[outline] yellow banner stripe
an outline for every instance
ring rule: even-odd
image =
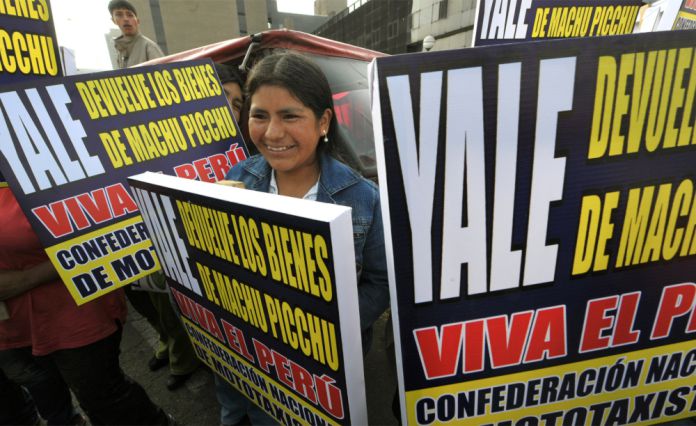
[[[50,259],[70,293],[78,305],[81,305],[131,283],[152,273],[160,270],[160,263],[154,251],[150,250],[153,242],[149,239],[138,242],[114,251],[110,251],[105,255],[81,265],[77,265],[68,270],[63,267],[56,256],[63,250],[69,250],[73,247],[103,235],[109,234],[136,224],[142,222],[142,217],[138,215],[131,218],[77,237],[47,248],[46,251]],[[120,281],[111,263],[133,255],[141,250],[149,250],[154,259],[154,267],[148,270],[142,270],[127,279]],[[95,292],[86,296],[81,294],[73,280],[78,275],[91,273],[97,267],[103,267],[108,280],[114,284],[106,288],[100,288]]]
[[[308,404],[298,395],[294,391],[289,389],[284,385],[279,383],[273,379],[263,371],[250,364],[247,360],[218,342],[217,340],[204,330],[184,317],[181,318],[183,322],[207,337],[207,338],[239,363],[250,369],[277,388],[294,397],[296,401],[302,403],[302,406],[307,408],[314,414],[330,425],[339,425],[336,422],[317,409],[313,406]],[[282,408],[287,414],[298,421],[302,424],[308,423],[302,417],[296,414],[279,401],[274,398],[270,392],[258,386],[238,372],[233,366],[229,366],[225,361],[206,347],[198,342],[194,337],[189,334],[190,339],[194,345],[205,351],[208,357],[217,359],[221,363],[228,366],[238,379],[245,382],[254,389],[265,396],[271,401],[275,401],[277,406]],[[244,390],[223,376],[220,376],[242,393],[244,394]],[[198,357],[214,371],[215,367],[210,360]],[[349,412],[346,406],[345,412]]]
[[[620,388],[613,392],[602,392],[582,397],[576,396],[570,399],[500,412],[491,413],[491,403],[486,405],[485,414],[459,419],[455,416],[450,423],[462,423],[471,424],[494,423],[507,420],[518,420],[528,416],[539,416],[543,414],[569,410],[576,407],[589,407],[595,404],[628,398],[630,402],[630,413],[633,408],[635,396],[679,388],[683,386],[691,388],[691,400],[687,401],[685,409],[679,414],[672,416],[664,415],[658,418],[633,424],[650,424],[659,421],[675,420],[695,416],[689,410],[696,392],[694,375],[647,384],[645,382],[651,359],[658,356],[680,353],[684,354],[696,348],[695,340],[616,355],[585,361],[478,380],[406,392],[406,405],[409,424],[418,424],[416,416],[416,403],[423,398],[431,398],[436,401],[444,395],[456,395],[462,393],[517,383],[525,384],[530,380],[554,377],[562,378],[567,373],[580,373],[589,369],[596,369],[603,366],[608,369],[618,363],[626,364],[631,361],[644,360],[637,386],[629,388]],[[605,410],[601,424],[605,423],[608,410]],[[439,420],[430,424],[442,424]],[[557,424],[561,424],[560,418]]]

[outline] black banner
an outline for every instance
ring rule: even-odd
[[[48,0],[41,0],[29,1],[4,1],[0,3],[0,83],[5,84],[25,81],[39,77],[55,77],[62,76],[62,70],[50,4]]]
[[[629,34],[633,32],[634,27],[642,1],[638,0],[595,0],[591,1],[575,0],[479,0],[478,5],[474,39],[475,46],[548,39],[604,36]]]
[[[194,61],[67,77],[15,85],[5,85],[0,96],[0,168],[60,275],[79,305],[158,270],[159,264],[126,183],[127,176],[147,171],[154,171],[213,182],[223,178],[232,165],[246,158],[246,150],[211,61]]]
[[[460,422],[503,425],[570,424],[621,424],[685,418],[696,413],[696,345],[696,202],[695,161],[696,31],[542,42],[380,58],[376,62],[374,122],[378,124],[379,176],[389,253],[393,260],[391,288],[405,415],[409,423]]]
[[[359,321],[350,211],[344,207],[150,174],[133,176],[129,181],[148,228],[151,232],[174,298],[181,311],[185,328],[200,359],[249,399],[283,424],[366,424],[366,412]]]

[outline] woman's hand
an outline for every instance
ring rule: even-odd
[[[58,278],[58,274],[51,262],[47,260],[30,268],[23,270],[4,270],[0,271],[0,300],[5,300],[16,296],[26,292],[43,283],[54,280]]]

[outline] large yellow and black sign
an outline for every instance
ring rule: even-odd
[[[473,42],[475,46],[537,40],[604,36],[628,34],[633,32],[639,10],[642,4],[642,0],[478,0]]]
[[[246,397],[285,425],[367,424],[357,292],[350,209],[345,207],[202,183],[149,173],[132,177],[129,181],[147,227],[151,232],[174,298],[181,311],[184,325],[199,358]]]
[[[211,62],[197,61],[53,79],[4,87],[0,97],[0,168],[61,277],[79,305],[158,270],[159,263],[126,182],[128,176],[150,170],[208,181],[220,180],[234,163],[246,158],[246,151]]]
[[[683,4],[678,13],[673,26],[673,30],[696,29],[696,0],[683,0]]]
[[[502,425],[637,424],[680,419],[696,415],[696,175],[696,31],[673,32],[530,43],[376,59],[373,119],[377,125],[379,177],[389,254],[393,260],[390,280],[397,346],[403,365],[400,374],[404,417],[412,424],[454,423]]]
[[[49,0],[14,0],[0,2],[0,83],[4,84],[22,81],[38,77],[54,77],[62,75],[62,71]]]
[[[40,78],[62,76],[62,71],[49,0],[22,0],[20,1],[0,1],[0,85]],[[9,186],[0,171],[0,188]]]

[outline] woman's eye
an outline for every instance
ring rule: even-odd
[[[286,115],[282,118],[287,121],[293,121],[298,119],[300,117],[296,115]]]

